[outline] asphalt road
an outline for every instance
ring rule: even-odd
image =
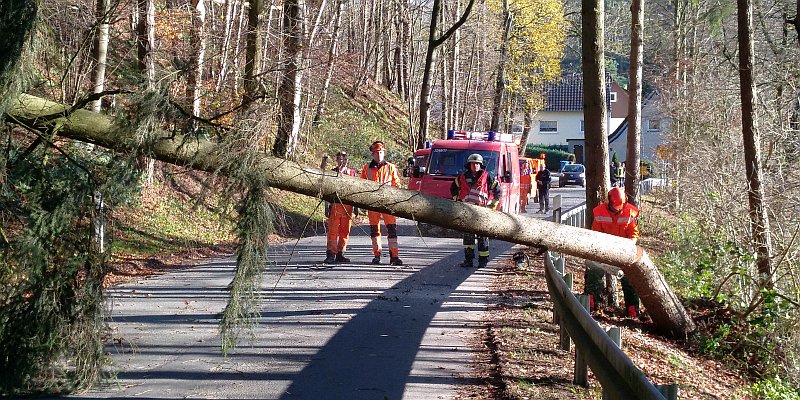
[[[324,256],[325,238],[318,235],[270,248],[270,264],[262,283],[262,303],[256,327],[239,339],[239,347],[224,359],[220,352],[219,318],[228,300],[226,288],[233,278],[234,259],[226,258],[211,260],[201,265],[117,286],[110,293],[112,340],[107,347],[117,379],[74,398],[132,397],[139,398],[364,399],[452,399],[461,385],[467,384],[472,353],[467,340],[476,337],[482,315],[492,300],[489,286],[499,262],[507,262],[514,250],[511,243],[491,241],[491,258],[488,267],[468,269],[457,266],[463,260],[461,239],[420,237],[411,223],[405,220],[400,233],[400,255],[407,265],[395,267],[384,264],[376,266],[368,264],[372,257],[367,227],[354,227],[348,254],[353,264],[326,267],[320,263]],[[550,216],[529,214],[541,218]]]

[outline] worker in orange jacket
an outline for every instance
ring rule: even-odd
[[[592,230],[626,238],[636,241],[639,237],[639,229],[638,225],[639,209],[635,206],[627,202],[624,190],[619,187],[614,187],[609,191],[607,201],[593,208],[593,217]],[[585,278],[585,293],[590,294],[590,305],[593,310],[597,302],[599,302],[603,286],[603,280],[606,271],[598,268],[587,267]],[[621,279],[626,310],[629,316],[635,318],[639,313],[639,297],[628,279],[624,275]]]
[[[370,232],[374,257],[371,264],[380,264],[382,247],[381,240],[380,220],[383,219],[386,226],[389,252],[390,258],[390,265],[404,265],[399,255],[396,217],[390,214],[386,214],[374,211],[368,211],[368,215],[370,227]],[[392,163],[385,161],[385,144],[381,141],[376,141],[369,145],[373,160],[363,166],[360,176],[362,178],[397,187],[400,186],[399,178],[396,166]]]
[[[353,217],[353,206],[340,203],[331,203],[327,223],[327,239],[326,258],[324,263],[328,264],[339,263],[349,263],[350,259],[344,256],[349,238]],[[336,156],[336,165],[332,170],[340,174],[352,176],[357,176],[357,172],[347,166],[348,160],[348,156],[346,152],[340,151]]]
[[[532,166],[528,160],[520,160],[521,167],[520,170],[520,206],[519,208],[521,213],[525,213],[527,212],[526,208],[531,191],[532,187]]]

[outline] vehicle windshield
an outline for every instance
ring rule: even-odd
[[[585,171],[583,165],[577,164],[569,164],[564,166],[563,171],[564,172],[577,172],[581,173]]]
[[[465,170],[464,165],[469,155],[478,153],[483,157],[484,163],[489,172],[496,176],[497,162],[500,153],[494,151],[486,150],[481,151],[460,149],[434,148],[431,153],[430,166],[427,172],[431,175],[438,176],[456,176]]]

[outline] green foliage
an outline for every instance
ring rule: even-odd
[[[545,162],[547,169],[554,171],[559,170],[561,161],[568,161],[572,159],[574,160],[574,154],[569,153],[565,150],[567,146],[559,145],[553,145],[549,146],[529,144],[526,148],[525,153],[525,157],[538,158],[543,152],[545,155]]]
[[[5,0],[0,3],[0,28],[3,38],[0,42],[0,118],[1,120],[8,102],[16,98],[13,93],[17,91],[15,87],[16,78],[19,72],[20,61],[23,56],[23,47],[31,36],[35,23],[38,6],[36,0]]]
[[[791,383],[783,381],[780,377],[776,376],[751,384],[748,391],[750,395],[756,398],[766,400],[800,400],[800,390],[792,386]]]
[[[0,393],[15,394],[43,391],[59,392],[88,386],[97,380],[104,357],[100,337],[104,331],[103,293],[101,286],[104,270],[104,257],[97,253],[93,235],[93,221],[100,215],[93,199],[98,194],[102,194],[107,207],[113,208],[129,197],[136,190],[137,176],[130,160],[99,151],[89,152],[84,146],[68,142],[58,147],[42,136],[32,142],[19,142],[16,137],[2,137],[6,176],[0,191],[0,217],[3,233],[0,275],[2,286],[0,298],[0,370],[5,371],[0,382]]]

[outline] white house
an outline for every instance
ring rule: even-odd
[[[664,135],[668,130],[670,125],[670,121],[662,111],[664,109],[660,104],[660,99],[656,92],[652,92],[644,97],[642,104],[642,123],[640,143],[640,159],[645,160],[656,161],[656,150],[664,141]],[[613,157],[615,152],[619,160],[623,160],[627,159],[627,142],[628,124],[625,122],[609,135],[609,158]]]

